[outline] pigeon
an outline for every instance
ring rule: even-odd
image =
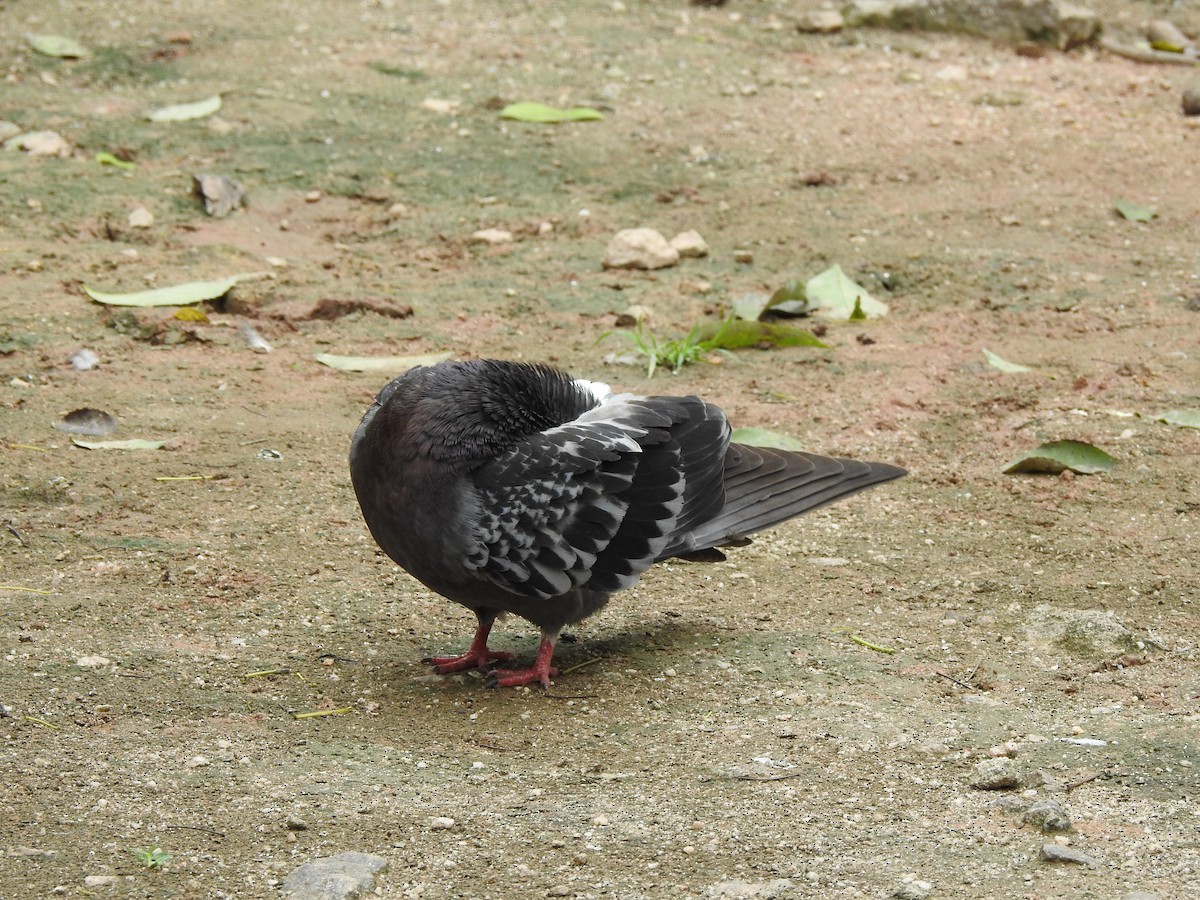
[[[439,675],[478,668],[488,673],[489,686],[549,685],[559,670],[551,664],[560,630],[601,610],[614,593],[631,588],[653,563],[671,558],[724,559],[721,547],[748,543],[747,536],[868,487],[904,476],[904,468],[734,443],[725,413],[697,396],[639,396],[580,379],[547,365],[479,358],[415,367],[385,385],[361,420],[352,440],[349,459],[352,483],[366,524],[382,551],[425,586],[474,612],[479,624],[466,653],[425,659]],[[534,664],[528,668],[495,667],[514,655],[487,646],[493,623],[509,613],[535,624],[543,633]]]

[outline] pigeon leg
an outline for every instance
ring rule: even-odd
[[[442,656],[426,658],[423,662],[431,664],[437,674],[448,674],[474,668],[487,669],[490,661],[512,659],[513,653],[491,650],[487,646],[488,638],[496,616],[479,612],[478,617],[478,626],[474,637],[468,650],[463,654],[455,656]]]
[[[533,667],[526,669],[492,669],[486,682],[488,687],[512,687],[538,683],[544,688],[550,688],[550,678],[559,676],[559,670],[551,665],[558,634],[544,634]]]

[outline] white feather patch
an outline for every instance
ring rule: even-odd
[[[581,391],[594,398],[597,403],[602,404],[612,396],[612,390],[610,386],[604,383],[598,382],[591,382],[581,379],[577,379],[573,382]]]

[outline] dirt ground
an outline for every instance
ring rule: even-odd
[[[980,39],[870,31],[801,36],[787,18],[800,4],[747,2],[701,11],[678,2],[242,2],[104,4],[4,2],[2,118],[70,141],[68,158],[0,153],[0,437],[1,445],[0,897],[272,897],[301,862],[354,850],[385,858],[375,890],[391,898],[702,897],[1186,898],[1200,896],[1198,551],[1200,432],[1155,420],[1162,410],[1200,408],[1200,129],[1180,114],[1179,92],[1198,75],[1082,49],[1032,58]],[[472,616],[422,588],[375,549],[347,479],[348,439],[387,373],[343,373],[316,363],[315,354],[385,355],[439,352],[553,361],[580,376],[639,391],[700,394],[724,405],[734,422],[790,432],[813,450],[901,463],[912,475],[766,534],[719,565],[662,564],[560,648],[565,673],[550,690],[489,691],[478,677],[433,677],[420,658],[466,647]],[[813,275],[835,262],[892,306],[881,321],[829,326],[826,349],[748,350],[671,374],[603,364],[617,312],[642,303],[665,336],[717,318],[733,297]],[[127,291],[255,272],[199,323],[102,307],[80,289]],[[712,254],[652,273],[603,271],[599,262],[614,231],[637,225],[703,234]],[[1119,459],[1111,474],[1071,477],[1002,475],[1004,464],[1044,439],[1090,440]],[[51,424],[80,406],[115,413],[120,437],[167,440],[161,451],[83,450]],[[604,120],[551,127],[500,121],[497,108],[516,100],[602,107]],[[247,208],[209,219],[190,186],[195,172],[225,173],[246,185]],[[199,122],[150,123],[147,110],[222,94],[223,110]],[[94,50],[75,62],[34,55],[22,34],[69,34]],[[1073,827],[1057,836],[1024,822],[1028,806],[1059,801]],[[1098,5],[1117,29],[1169,11],[1161,2]],[[494,643],[531,656],[536,630],[510,620]],[[1157,207],[1149,225],[1115,216],[1116,197]],[[1034,371],[1003,375],[984,362],[984,347]],[[98,369],[75,372],[66,358],[85,346],[101,358]],[[1093,864],[1045,861],[1042,845],[1056,843]],[[1000,766],[1006,789],[979,789],[980,764]],[[479,228],[512,230],[511,244],[473,244]],[[253,325],[274,351],[253,353],[239,326]],[[1200,13],[1180,4],[1175,21],[1195,33]],[[132,170],[96,163],[99,151],[132,159]],[[331,319],[308,316],[324,300],[341,301]],[[171,858],[153,868],[136,854],[156,848]],[[149,228],[127,224],[138,205],[154,216]]]

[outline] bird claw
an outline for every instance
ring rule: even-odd
[[[513,653],[486,649],[482,651],[469,650],[461,655],[431,657],[423,659],[424,663],[431,665],[436,673],[444,675],[476,668],[487,671],[492,661],[513,659]]]
[[[536,666],[526,669],[493,669],[489,671],[485,684],[489,688],[515,687],[540,683],[543,688],[549,689],[551,685],[550,679],[559,676],[559,668],[551,666],[543,670]]]

